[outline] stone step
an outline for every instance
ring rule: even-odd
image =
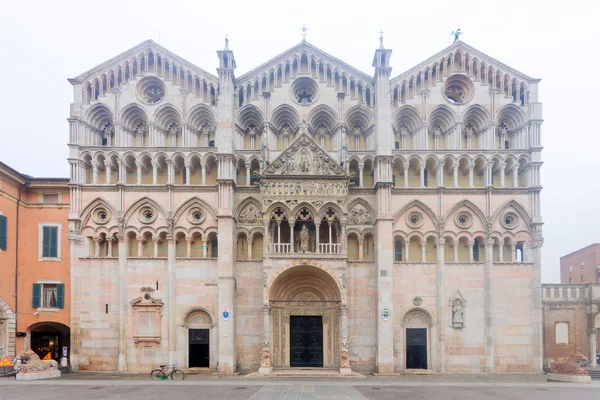
[[[58,368],[61,372],[63,374],[67,373],[71,373],[72,372],[72,368],[71,365],[66,365],[68,366],[59,366]]]
[[[591,378],[595,380],[600,380],[600,369],[593,369],[589,368],[591,369],[586,369],[586,370]]]

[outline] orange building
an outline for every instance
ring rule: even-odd
[[[31,348],[42,357],[61,358],[68,349],[70,341],[70,302],[69,298],[70,262],[69,243],[67,239],[69,200],[68,178],[34,178],[19,172],[0,162],[0,359],[7,355],[12,359],[23,350]]]

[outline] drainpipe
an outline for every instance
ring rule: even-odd
[[[16,246],[15,265],[15,287],[14,291],[15,295],[15,307],[14,311],[15,319],[15,357],[18,352],[16,346],[16,333],[18,330],[18,287],[19,265],[19,217],[20,205],[23,187],[29,183],[27,179],[19,188],[19,192],[17,204],[16,217],[16,237],[15,242]]]

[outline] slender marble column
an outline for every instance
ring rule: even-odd
[[[493,291],[493,239],[486,239],[485,247],[486,251],[486,261],[484,287],[485,296],[484,300],[485,306],[485,366],[486,372],[494,372],[494,362],[495,356],[494,341],[494,328],[493,324],[494,320]]]

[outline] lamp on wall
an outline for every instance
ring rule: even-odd
[[[40,314],[40,312],[38,311],[35,312],[31,315],[36,316]]]

